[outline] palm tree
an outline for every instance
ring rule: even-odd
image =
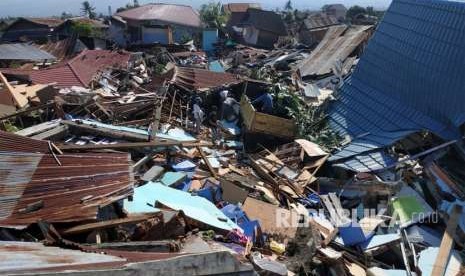
[[[95,7],[92,6],[89,2],[90,1],[85,1],[82,3],[82,7],[81,10],[84,15],[91,19],[92,19],[96,18]]]
[[[287,11],[291,11],[293,9],[291,0],[288,0],[285,5],[284,9]]]
[[[223,13],[222,9],[222,5],[221,2],[216,3],[212,2],[210,2],[210,3],[202,5],[200,11],[200,16],[203,22],[210,28],[214,28],[221,29],[223,25],[227,22],[228,18],[228,14]]]

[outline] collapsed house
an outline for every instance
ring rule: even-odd
[[[253,46],[267,48],[272,48],[279,38],[287,35],[286,28],[282,19],[279,15],[272,11],[267,11],[254,8],[249,8],[246,15],[244,16],[242,21],[238,24],[242,33],[242,37],[245,43]]]
[[[213,50],[201,53],[191,45],[133,45],[126,51],[85,50],[76,55],[80,44],[75,36],[38,46],[57,57],[58,64],[27,64],[19,68],[2,68],[0,75],[0,129],[0,160],[0,274],[80,274],[144,275],[148,273],[176,275],[367,275],[455,275],[465,271],[462,253],[465,234],[465,195],[462,144],[463,112],[459,71],[463,54],[460,48],[464,4],[438,1],[395,0],[366,48],[365,44],[374,30],[372,26],[345,26],[325,17],[312,18],[313,30],[324,33],[315,49],[283,39],[269,50],[220,41],[210,44]],[[124,41],[132,34],[139,40],[147,27],[147,38],[170,38],[170,26],[184,18],[165,17],[176,5],[151,4],[123,12],[162,17],[168,21],[129,20],[114,16],[109,31]],[[254,22],[266,22],[268,12],[259,12],[247,6],[258,17],[245,19],[250,29],[259,37],[262,29],[253,29]],[[263,40],[269,42],[279,36],[265,31]],[[229,11],[244,11],[242,5],[227,5]]]
[[[4,74],[28,81],[34,84],[48,84],[53,83],[60,88],[64,88],[73,86],[84,87],[89,87],[98,73],[102,73],[102,70],[113,67],[123,69],[128,68],[128,64],[131,58],[131,54],[127,52],[121,51],[95,50],[86,50],[81,53],[72,59],[41,70],[31,70],[3,69],[1,70]]]
[[[460,70],[460,64],[456,62],[463,54],[458,45],[443,37],[447,35],[459,38],[457,27],[452,21],[444,22],[451,26],[436,25],[438,19],[446,17],[451,18],[460,15],[447,11],[447,7],[462,9],[461,5],[455,3],[430,1],[423,3],[394,1],[367,47],[354,72],[344,83],[330,112],[330,122],[341,135],[349,137],[350,143],[329,159],[334,163],[358,171],[374,171],[393,166],[397,161],[386,154],[386,150],[395,143],[415,133],[428,131],[441,138],[444,142],[457,141],[459,146],[465,110],[461,104],[464,99],[460,89],[462,79],[454,77]],[[424,22],[413,16],[414,12],[424,9],[430,21]],[[435,5],[441,5],[444,9],[431,8]],[[436,44],[436,40],[442,41]]]

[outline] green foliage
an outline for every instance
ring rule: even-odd
[[[63,11],[60,17],[61,19],[65,20],[73,17],[74,16],[70,13],[64,12]]]
[[[89,1],[84,1],[82,4],[81,10],[84,15],[91,19],[95,19],[96,17],[96,11],[95,13],[96,8],[95,7],[91,5]]]
[[[19,131],[19,128],[18,128],[9,122],[7,121],[4,123],[5,129],[8,132],[15,132]]]
[[[270,90],[273,96],[274,106],[274,115],[282,117],[291,118],[295,121],[297,128],[297,134],[298,138],[306,139],[315,143],[330,151],[339,146],[342,140],[328,125],[326,113],[324,107],[319,107],[307,105],[296,92],[294,87],[280,83],[280,79],[278,74],[270,68],[263,67],[252,71],[251,78],[265,81],[275,83]]]
[[[97,28],[93,25],[90,23],[85,22],[73,21],[71,27],[71,31],[79,36],[86,37],[92,37],[103,38],[105,37],[104,33],[102,33],[101,29]]]
[[[284,10],[288,11],[288,12],[293,10],[292,1],[290,0],[288,0],[285,5]]]
[[[360,6],[356,5],[351,7],[350,7],[347,12],[347,18],[352,19],[354,19],[357,15],[361,14],[365,14],[367,13],[366,9]]]
[[[315,143],[330,151],[338,146],[342,140],[330,127],[327,121],[327,117],[324,108],[307,105],[289,86],[275,86],[274,95],[276,110],[282,113],[282,109],[286,111],[289,117],[293,119],[297,127],[297,136]]]
[[[121,7],[116,10],[117,13],[127,10],[139,7],[140,5],[138,1],[139,0],[134,0],[133,3],[134,4],[128,3],[127,3],[125,7]]]
[[[210,3],[202,5],[200,11],[200,16],[201,20],[205,23],[208,28],[214,28],[221,29],[226,23],[229,17],[228,13],[223,13],[222,9],[222,5],[221,2],[210,2]]]

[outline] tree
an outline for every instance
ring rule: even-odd
[[[96,17],[95,7],[90,4],[89,1],[85,1],[82,3],[82,7],[81,10],[84,15],[91,19],[95,19]]]
[[[222,6],[221,2],[216,3],[212,2],[210,2],[210,3],[202,5],[200,11],[200,17],[205,24],[210,28],[214,28],[221,29],[226,23],[228,19],[228,14],[223,13],[222,10]]]
[[[377,15],[372,6],[367,6],[366,8],[366,12],[368,15],[375,16]]]
[[[118,13],[120,12],[134,8],[140,7],[140,5],[138,1],[139,0],[134,0],[133,3],[134,4],[128,3],[127,3],[125,7],[123,7],[117,8],[116,12]]]
[[[74,16],[70,13],[64,12],[62,12],[61,17],[61,19],[65,20],[73,17]]]
[[[362,14],[366,14],[366,9],[360,6],[356,5],[351,7],[350,7],[347,12],[347,18],[352,19],[354,19],[357,15]]]
[[[293,8],[291,0],[288,0],[285,5],[284,9],[289,12],[293,10]]]

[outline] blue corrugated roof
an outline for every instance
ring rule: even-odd
[[[465,3],[430,0],[394,0],[369,43],[354,72],[341,89],[339,98],[332,106],[330,112],[330,124],[343,136],[349,135],[353,140],[350,145],[333,156],[330,160],[334,161],[348,158],[363,153],[375,151],[380,148],[390,145],[412,133],[422,130],[428,130],[447,140],[455,139],[460,136],[459,128],[465,121],[465,79],[462,75],[465,70]]]
[[[388,154],[381,150],[377,151],[358,155],[344,161],[340,163],[334,164],[335,167],[340,167],[349,170],[357,172],[368,172],[380,170],[394,164],[396,160]]]

